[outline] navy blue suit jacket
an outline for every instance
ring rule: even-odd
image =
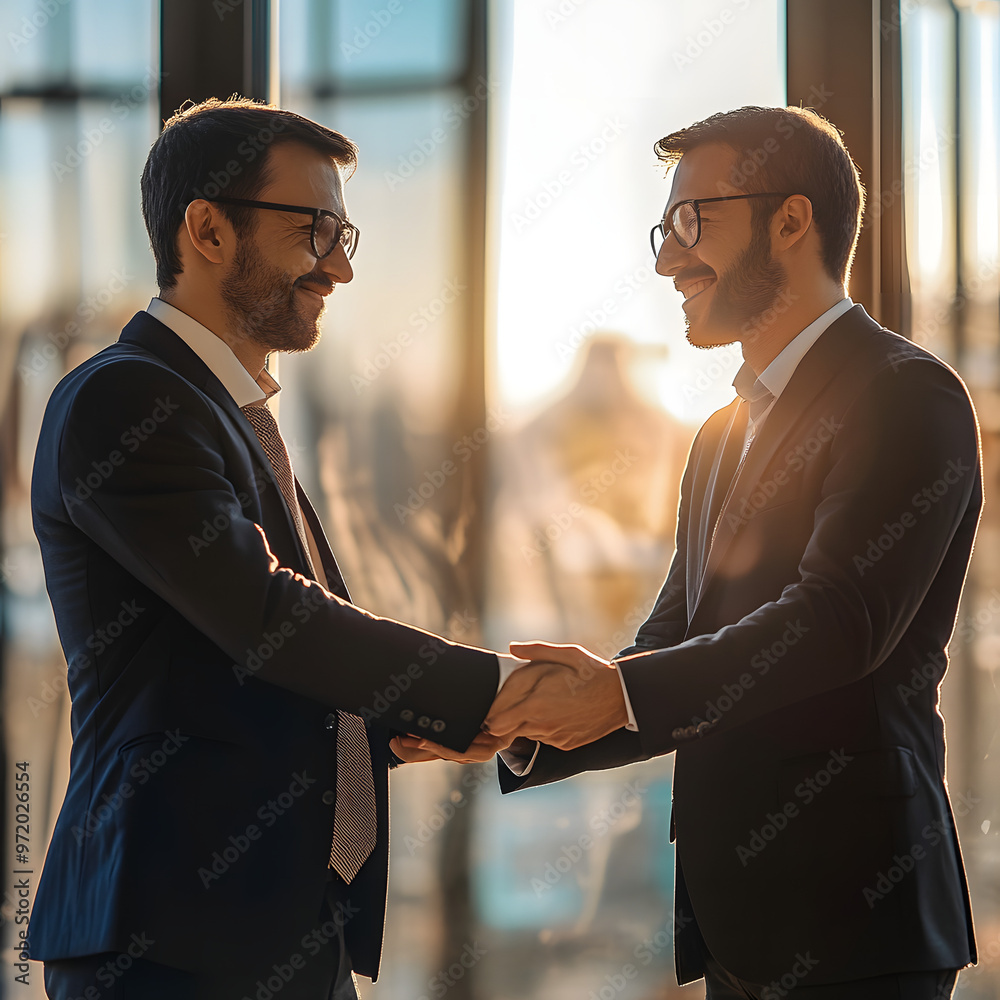
[[[32,483],[32,507],[51,601],[69,669],[73,740],[69,784],[46,859],[30,922],[30,954],[44,960],[127,949],[135,934],[156,943],[144,957],[183,969],[269,968],[297,952],[307,960],[325,936],[320,917],[325,896],[343,924],[355,971],[374,977],[378,970],[386,898],[389,740],[392,729],[427,735],[455,749],[465,749],[478,731],[498,687],[497,657],[353,607],[317,517],[303,495],[303,511],[317,540],[331,593],[307,578],[306,554],[253,429],[217,378],[178,336],[143,311],[128,324],[119,341],[67,375],[54,390],[41,427]],[[349,887],[327,870],[337,781],[335,708],[359,713],[368,724],[379,817],[378,846]]]

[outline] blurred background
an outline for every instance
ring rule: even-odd
[[[162,119],[186,99],[238,92],[271,99],[351,135],[362,154],[346,195],[351,218],[363,232],[352,284],[330,302],[322,342],[310,356],[281,358],[282,426],[296,470],[322,515],[356,604],[463,640],[502,649],[513,639],[576,640],[608,656],[629,643],[653,601],[671,558],[680,472],[696,426],[732,396],[739,349],[694,350],[686,344],[679,295],[654,273],[647,232],[662,215],[669,184],[651,149],[656,139],[712,112],[748,104],[802,104],[819,109],[843,130],[869,192],[869,207],[850,292],[878,319],[945,357],[967,379],[982,421],[987,503],[942,694],[949,739],[949,779],[971,882],[982,963],[959,977],[957,997],[1000,998],[1000,801],[996,680],[1000,662],[1000,554],[995,489],[1000,421],[999,193],[1000,2],[984,0],[163,0],[0,0],[0,669],[3,678],[2,995],[42,998],[41,969],[33,964],[28,987],[15,981],[14,763],[29,761],[32,779],[31,856],[39,866],[68,774],[69,718],[65,673],[29,519],[28,478],[43,405],[61,375],[110,341],[157,290],[139,206],[138,175]],[[414,765],[393,772],[390,900],[383,976],[364,996],[390,1000],[703,996],[703,986],[675,987],[670,938],[673,850],[667,841],[672,757],[499,798],[494,766]],[[639,973],[618,988],[628,964]]]

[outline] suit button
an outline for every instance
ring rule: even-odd
[[[447,726],[443,720],[434,720],[431,726],[432,730],[437,733],[443,732]]]
[[[336,797],[334,791],[328,790],[323,792],[322,798],[322,802],[327,805],[333,805]]]
[[[420,717],[417,721],[417,725],[421,728],[427,728],[431,725],[431,721],[429,717],[425,715]]]
[[[414,711],[407,709],[405,709],[400,712],[400,717],[402,721],[408,722],[413,720],[414,716]]]
[[[337,715],[334,713],[329,713],[324,720],[324,727],[328,730],[333,730],[337,724]]]

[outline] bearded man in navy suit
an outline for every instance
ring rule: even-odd
[[[234,998],[280,992],[282,999],[356,998],[353,974],[378,975],[385,907],[388,840],[387,768],[398,761],[389,748],[393,732],[413,734],[404,753],[420,759],[420,736],[433,736],[456,759],[483,760],[507,743],[481,733],[481,724],[514,659],[458,644],[354,607],[317,516],[296,480],[268,403],[279,391],[264,362],[272,351],[307,351],[317,343],[324,298],[350,279],[359,230],[348,219],[343,186],[357,162],[355,145],[339,133],[276,107],[213,100],[177,112],[153,145],[142,178],[143,211],[155,258],[160,294],[128,324],[118,341],[67,375],[52,394],[42,426],[33,474],[32,505],[52,605],[69,668],[73,738],[69,784],[47,856],[30,922],[30,954],[43,961],[49,997]],[[116,621],[114,642],[93,642]]]

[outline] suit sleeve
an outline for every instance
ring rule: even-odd
[[[217,644],[232,660],[234,695],[251,676],[392,728],[413,732],[414,719],[424,715],[444,723],[445,729],[423,732],[454,750],[465,750],[478,731],[498,688],[497,656],[363,611],[279,563],[269,548],[265,530],[244,514],[246,497],[230,479],[221,443],[231,432],[220,427],[215,409],[183,379],[151,363],[124,360],[97,369],[77,391],[64,424],[58,454],[60,486],[68,520]],[[201,539],[207,523],[218,535],[210,544],[192,546],[191,539]]]
[[[778,599],[764,604],[734,624],[667,649],[637,652],[619,661],[636,713],[641,744],[652,755],[673,748],[672,730],[706,719],[708,705],[717,703],[728,685],[739,684],[741,695],[715,724],[715,730],[734,726],[858,680],[879,667],[894,649],[924,602],[959,527],[970,544],[981,506],[978,429],[970,401],[961,381],[943,364],[921,359],[882,369],[848,406],[834,435],[811,534],[798,565],[798,579],[790,580]],[[782,655],[764,660],[759,655],[794,632]]]

